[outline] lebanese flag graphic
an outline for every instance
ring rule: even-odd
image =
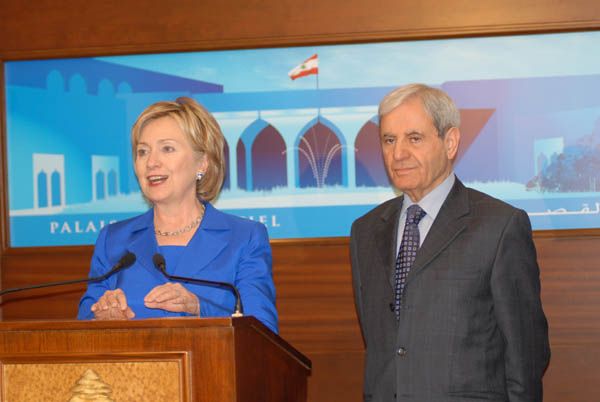
[[[294,80],[298,78],[313,74],[318,74],[318,55],[314,53],[314,55],[307,59],[301,64],[292,69],[288,74],[291,79]]]

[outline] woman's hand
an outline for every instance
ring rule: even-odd
[[[200,312],[200,304],[197,296],[178,283],[169,283],[171,282],[153,288],[145,297],[143,302],[147,308],[153,308],[160,309],[172,312],[183,312],[198,316]]]
[[[125,320],[134,318],[135,314],[128,305],[126,297],[124,293],[121,289],[117,289],[113,290],[109,290],[104,293],[96,303],[91,306],[91,310],[94,314],[94,319],[99,320]]]

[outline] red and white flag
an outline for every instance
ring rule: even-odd
[[[314,53],[314,55],[307,59],[301,64],[292,69],[288,74],[291,79],[294,80],[298,78],[313,74],[318,74],[318,55]]]

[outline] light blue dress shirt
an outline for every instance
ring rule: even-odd
[[[419,223],[420,242],[419,246],[422,245],[435,219],[452,188],[455,182],[455,176],[453,171],[451,174],[439,185],[426,195],[417,203],[426,213]],[[401,242],[406,220],[407,210],[411,205],[416,204],[405,194],[399,220],[396,247],[396,253],[397,255]]]

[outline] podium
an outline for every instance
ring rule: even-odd
[[[311,362],[281,338],[273,333],[253,317],[234,318],[175,318],[121,321],[25,321],[0,322],[0,400],[13,402],[50,401],[75,402],[89,400],[123,402],[182,401],[197,402],[294,402],[307,401],[307,378],[311,370]]]

